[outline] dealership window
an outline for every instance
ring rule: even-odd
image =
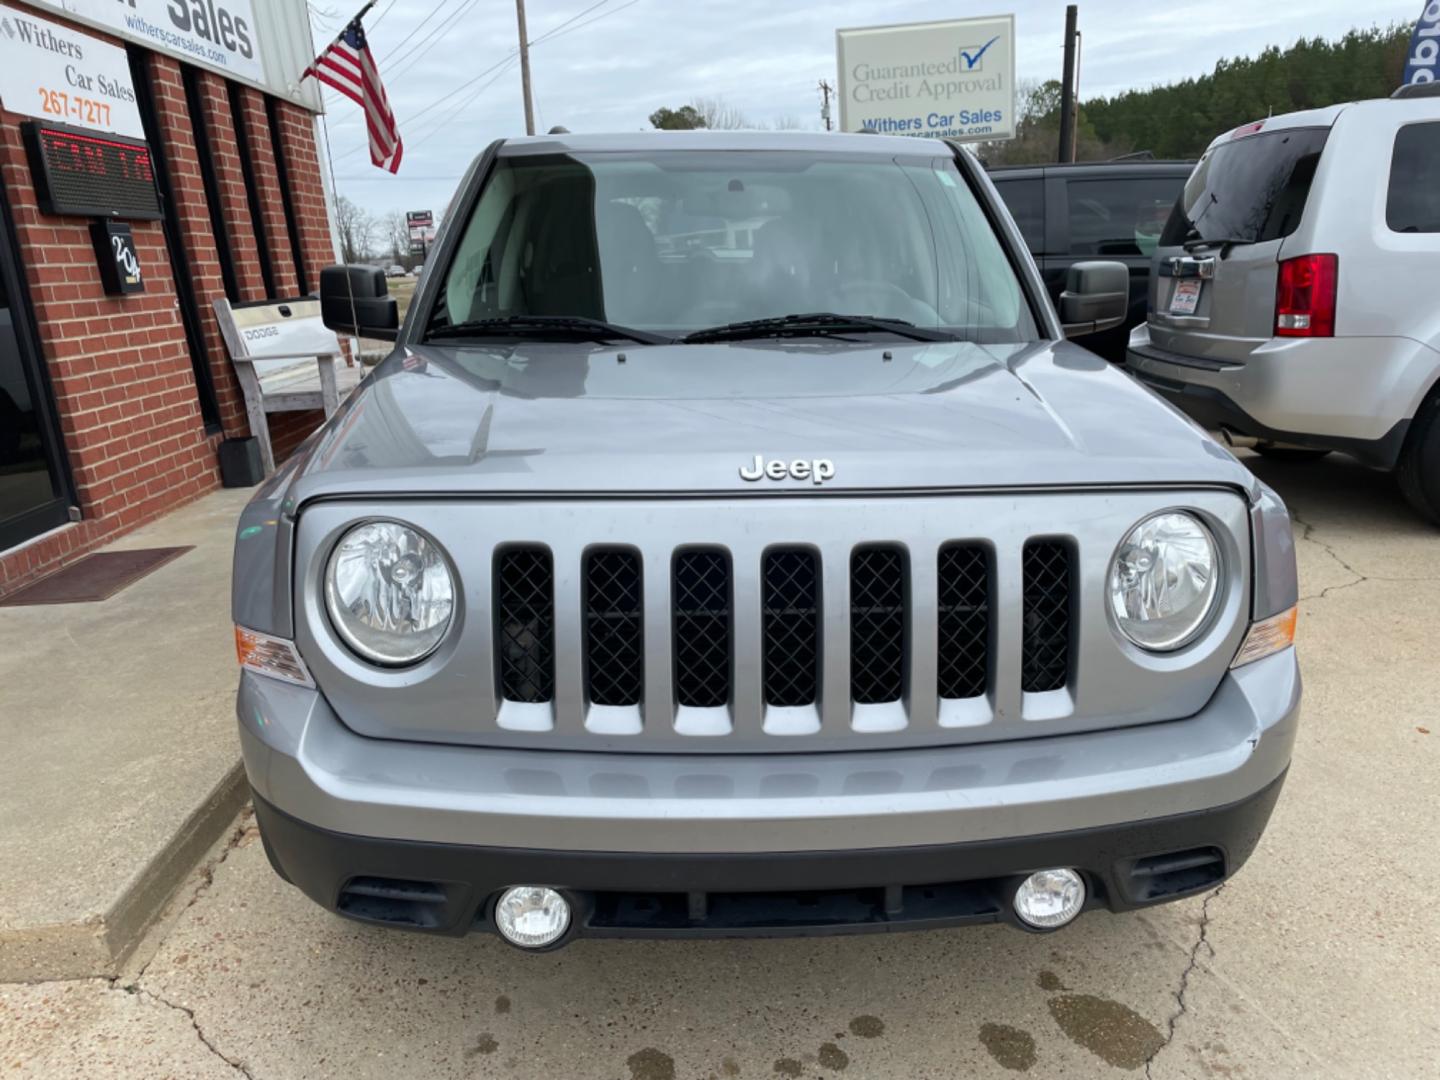
[[[1153,254],[1183,182],[1178,179],[1136,177],[1068,182],[1066,186],[1070,253],[1082,255],[1111,256],[1139,256]]]
[[[69,521],[69,508],[74,502],[71,481],[56,420],[45,366],[42,360],[11,219],[8,197],[0,190],[0,552]]]
[[[1390,230],[1403,233],[1440,233],[1440,121],[1405,125],[1397,133],[1393,150],[1387,199],[1386,220]]]
[[[1044,181],[1038,178],[1026,179],[997,179],[996,186],[1021,232],[1028,248],[1034,254],[1041,254],[1044,250]]]

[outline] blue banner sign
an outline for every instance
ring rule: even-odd
[[[1429,0],[1417,22],[1410,44],[1403,79],[1403,85],[1430,83],[1435,81],[1440,70],[1440,0]]]

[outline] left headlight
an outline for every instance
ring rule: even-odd
[[[335,628],[352,650],[370,662],[390,666],[411,665],[436,650],[449,629],[455,605],[454,580],[446,557],[438,543],[414,528],[397,521],[370,521],[348,531],[337,544],[328,563],[325,580],[326,606]]]
[[[1112,613],[1122,634],[1136,645],[1149,651],[1164,652],[1182,648],[1199,634],[1216,603],[1219,591],[1219,557],[1216,542],[1207,527],[1191,514],[1170,510],[1144,519],[1129,532],[1114,556],[1108,580]]]

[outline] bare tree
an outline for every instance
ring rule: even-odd
[[[726,104],[721,97],[696,97],[691,104],[696,113],[703,119],[703,127],[712,130],[732,130],[755,127],[740,109]]]
[[[803,130],[805,126],[800,119],[792,114],[785,114],[776,117],[773,124],[773,130],[778,131],[792,131]]]
[[[335,205],[335,219],[341,247],[342,258],[345,263],[360,262],[373,257],[377,230],[377,223],[373,216],[344,195],[338,195]]]
[[[399,263],[409,254],[409,230],[406,217],[403,212],[392,210],[384,216],[382,225],[384,240],[384,245],[389,256],[394,262]]]

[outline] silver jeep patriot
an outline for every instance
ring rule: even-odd
[[[1280,500],[1210,437],[1124,373],[1067,340],[1124,318],[1128,272],[1113,262],[1075,265],[1056,312],[997,193],[968,151],[944,143],[877,136],[698,133],[508,139],[488,148],[462,181],[402,326],[380,270],[335,266],[322,275],[321,310],[333,329],[396,341],[393,353],[255,496],[239,524],[234,573],[240,739],[265,847],[277,873],[324,907],[366,922],[455,934],[481,928],[531,950],[581,937],[820,934],[1007,922],[1027,930],[1055,930],[1089,908],[1127,911],[1212,889],[1246,862],[1271,814],[1291,757],[1301,688],[1293,644],[1297,590],[1290,521]]]

